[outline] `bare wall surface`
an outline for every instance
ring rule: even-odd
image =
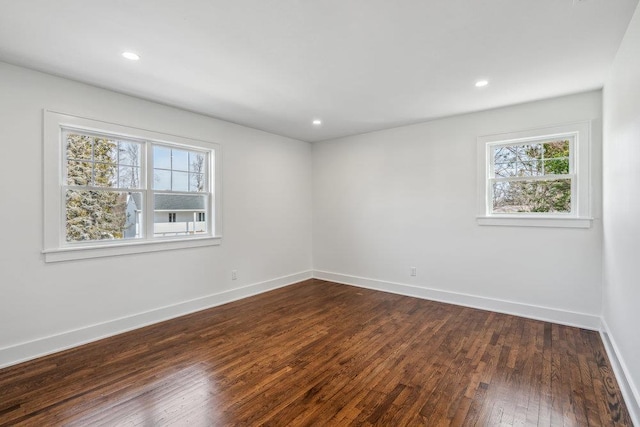
[[[623,366],[629,385],[630,394],[634,395],[636,405],[629,407],[636,412],[636,422],[640,422],[640,336],[639,328],[640,322],[640,104],[640,9],[637,9],[627,31],[611,69],[604,91],[604,129],[603,172],[604,188],[603,192],[604,250],[603,317],[606,323],[610,337],[616,348],[618,358]]]
[[[313,144],[313,248],[314,270],[338,274],[330,277],[350,277],[352,282],[369,283],[364,279],[468,295],[585,314],[597,320],[601,309],[601,265],[602,227],[600,218],[601,194],[601,91],[594,91],[570,96],[437,120],[415,125]],[[481,226],[477,224],[477,136],[516,131],[592,119],[592,196],[595,220],[590,229]],[[416,277],[410,277],[410,267],[416,267]]]
[[[0,63],[0,140],[3,163],[0,169],[2,242],[0,249],[0,349],[101,323],[108,322],[192,300],[239,289],[246,286],[309,271],[311,266],[311,144],[270,134],[29,70]],[[42,130],[43,108],[219,143],[223,153],[223,237],[221,246],[45,264],[41,253],[43,241],[42,220]],[[239,279],[231,281],[231,270],[237,270]]]

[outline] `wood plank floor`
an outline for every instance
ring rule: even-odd
[[[584,426],[632,425],[598,334],[591,331],[315,280],[309,281],[141,329],[5,369],[0,371],[0,426],[176,425],[205,426],[227,425],[368,425],[401,426],[479,425]]]

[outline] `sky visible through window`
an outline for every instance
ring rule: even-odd
[[[153,153],[154,175],[154,190],[167,191],[194,192],[199,192],[206,191],[204,170],[205,164],[205,155],[202,153],[161,146],[154,146]]]

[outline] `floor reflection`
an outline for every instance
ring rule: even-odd
[[[132,384],[124,389],[119,389],[113,393],[103,392],[98,399],[102,401],[97,407],[95,399],[92,403],[91,413],[86,413],[68,425],[139,426],[179,425],[200,426],[216,425],[220,414],[216,411],[218,394],[215,382],[210,377],[204,364],[196,364],[177,370],[173,370],[162,376],[156,374],[143,384]]]

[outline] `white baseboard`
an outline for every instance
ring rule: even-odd
[[[602,327],[600,332],[608,357],[610,361],[620,389],[633,422],[635,426],[640,426],[640,394],[630,375],[626,364],[621,354],[614,338],[605,320],[602,318]]]
[[[54,335],[22,343],[0,349],[0,368],[13,365],[118,334],[170,319],[276,289],[312,278],[312,271],[305,271],[290,275],[190,300],[125,317],[64,332]]]
[[[463,306],[492,311],[545,321],[597,331],[600,330],[600,317],[596,315],[561,310],[557,309],[466,294],[427,288],[404,284],[323,271],[314,270],[312,277],[329,281],[398,294]]]

